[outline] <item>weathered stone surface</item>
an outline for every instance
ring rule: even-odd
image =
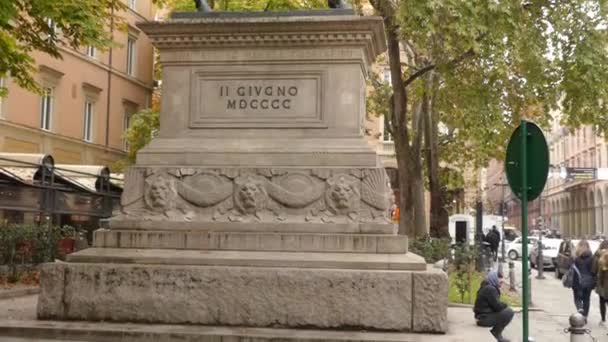
[[[59,319],[63,318],[64,303],[65,289],[63,285],[65,283],[66,275],[66,267],[61,264],[63,263],[48,263],[40,267],[40,293],[38,298],[37,309],[38,311],[50,313],[46,317],[50,319]]]
[[[143,187],[143,194],[135,197],[131,191],[123,193],[122,219],[200,222],[283,223],[303,223],[332,225],[355,223],[393,225],[388,214],[394,199],[386,172],[383,168],[284,169],[278,168],[207,168],[203,167],[189,168],[135,168],[130,169],[129,181],[138,181],[137,188]]]
[[[6,320],[0,320],[0,336],[5,337],[13,336],[17,338],[13,342],[35,341],[39,342],[66,341],[125,342],[418,342],[422,341],[427,342],[428,336],[422,336],[408,332],[382,332],[338,329],[330,330],[240,327],[163,324],[124,323],[68,321]]]
[[[163,69],[163,92],[159,135],[147,146],[138,152],[137,164],[150,166],[193,165],[287,167],[375,167],[379,165],[377,155],[364,140],[363,129],[366,79],[370,64],[386,47],[381,17],[340,16],[305,16],[252,18],[232,17],[173,20],[161,23],[137,23],[159,50]]]
[[[43,319],[65,319],[72,320],[177,323],[271,327],[305,327],[328,328],[346,327],[389,330],[410,330],[412,323],[412,276],[411,272],[346,270],[174,266],[99,264],[59,263],[44,265],[45,279],[41,286],[43,294],[63,292],[64,296],[46,296],[44,304],[38,306],[38,318]]]
[[[304,252],[245,251],[214,251],[159,249],[96,248],[90,248],[70,254],[65,258],[70,262],[107,263],[174,265],[238,266],[268,267],[322,268],[333,269],[360,269],[424,271],[427,267],[423,258],[412,253],[389,254],[385,253],[338,253],[318,252],[314,253]]]
[[[330,234],[254,232],[157,231],[129,230],[116,230],[100,229],[94,232],[93,246],[105,248],[131,248],[217,250],[275,251],[306,252],[342,252],[365,253],[407,253],[407,237],[402,235],[376,234]]]
[[[412,273],[413,279],[413,331],[445,333],[448,328],[448,319],[447,315],[448,303],[448,278],[446,273],[442,271],[429,266],[427,272],[416,272]]]
[[[337,223],[332,224],[307,222],[309,223],[295,223],[253,222],[249,223],[237,222],[213,222],[191,221],[155,220],[137,219],[125,219],[122,217],[116,217],[109,220],[109,228],[120,230],[179,231],[212,231],[235,232],[278,232],[301,233],[339,233],[384,234],[395,235],[397,231],[397,224],[361,223],[345,223],[341,224]]]

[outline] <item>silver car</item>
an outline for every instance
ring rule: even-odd
[[[522,256],[522,237],[518,237],[507,245],[507,253],[508,257],[512,260],[516,260]],[[538,238],[534,236],[528,236],[528,255],[538,240]]]
[[[557,263],[557,259],[560,245],[562,241],[561,239],[542,239],[543,253],[543,259],[542,263],[544,268],[553,269]],[[530,254],[530,264],[532,268],[538,267],[539,262],[538,257],[539,253],[538,248],[538,241],[533,248]]]

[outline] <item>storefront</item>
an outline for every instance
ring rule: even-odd
[[[21,154],[1,153],[0,158],[0,223],[4,224],[11,223],[69,225],[80,230],[86,231],[89,239],[93,230],[98,228],[100,219],[110,217],[113,209],[119,205],[119,201],[122,190],[121,179],[110,174],[109,170],[106,166],[55,165],[52,156],[39,154]]]

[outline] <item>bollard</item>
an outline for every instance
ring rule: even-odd
[[[581,313],[576,313],[569,316],[569,321],[570,327],[565,330],[565,331],[570,333],[570,342],[587,342],[585,335],[590,331],[584,328],[585,324],[585,318]]]
[[[515,262],[511,261],[509,263],[509,289],[510,291],[514,291],[516,290],[515,281],[515,276],[514,263]]]

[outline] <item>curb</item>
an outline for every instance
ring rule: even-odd
[[[70,341],[121,342],[199,342],[205,341],[246,342],[254,341],[263,342],[283,341],[300,342],[306,341],[317,342],[422,342],[428,334],[422,334],[403,332],[393,332],[350,330],[315,330],[301,329],[216,326],[123,323],[68,321],[34,321],[0,320],[0,341],[4,337],[15,337],[33,340],[43,339],[47,340]]]
[[[467,304],[453,303],[449,303],[447,308],[468,308],[472,309],[475,305]],[[527,310],[530,312],[544,312],[544,310],[540,308],[532,307],[531,307]],[[511,307],[512,310],[517,313],[521,312],[523,310],[522,307]]]
[[[448,309],[449,307],[458,308],[471,308],[471,309],[475,306],[471,304],[453,303],[448,303]]]
[[[40,288],[36,287],[31,287],[33,288],[24,288],[18,289],[4,290],[0,291],[0,300],[26,296],[31,295],[37,294],[40,292]]]

